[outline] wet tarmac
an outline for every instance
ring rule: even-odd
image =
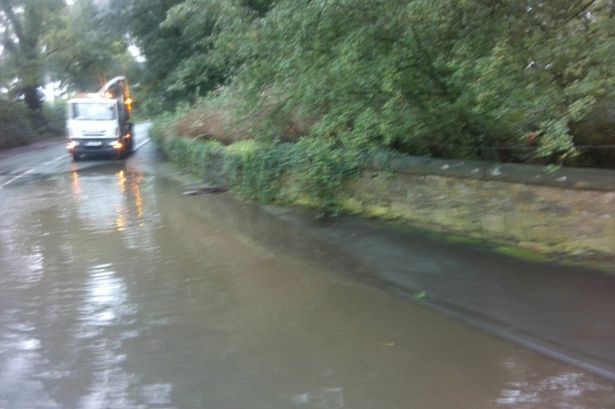
[[[227,408],[231,409],[290,408],[422,409],[461,408],[615,408],[615,383],[475,328],[360,279],[371,265],[332,247],[309,231],[257,206],[238,201],[229,194],[193,196],[181,195],[185,189],[157,167],[155,149],[148,143],[127,160],[71,162],[55,147],[20,154],[22,158],[2,158],[0,185],[33,168],[0,190],[0,409],[65,408]]]

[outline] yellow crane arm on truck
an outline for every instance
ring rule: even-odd
[[[118,99],[127,110],[129,114],[129,116],[132,111],[133,99],[132,99],[126,78],[122,76],[117,76],[106,83],[99,91],[100,95],[106,98],[114,98]]]

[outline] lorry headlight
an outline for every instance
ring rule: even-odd
[[[68,150],[72,150],[78,146],[79,144],[79,142],[75,141],[69,141],[66,146],[66,147]]]

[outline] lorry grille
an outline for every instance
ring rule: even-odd
[[[102,139],[104,140],[98,139],[79,139],[79,151],[91,151],[110,150],[114,149],[109,144],[115,140],[109,139],[111,140]]]
[[[85,137],[90,137],[94,138],[99,137],[103,137],[105,136],[105,132],[104,130],[102,131],[83,131],[82,134]]]

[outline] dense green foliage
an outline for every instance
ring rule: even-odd
[[[188,41],[181,38],[180,33],[174,28],[161,28],[161,23],[165,20],[168,10],[182,1],[178,0],[111,0],[111,5],[109,13],[118,24],[122,26],[147,59],[146,68],[138,79],[141,108],[150,113],[160,113],[166,110],[173,110],[178,103],[189,98],[189,94],[177,95],[167,86],[170,82],[171,73],[178,64],[190,55],[190,45]]]
[[[28,117],[28,113],[27,109],[24,105],[14,102],[0,99],[0,148],[15,146],[24,144],[30,141],[34,133],[33,127]]]
[[[615,97],[615,78],[611,72],[615,62],[615,3],[611,0],[557,0],[545,1],[455,0],[284,0],[261,2],[205,0],[176,1],[160,21],[160,30],[173,30],[180,44],[190,44],[189,54],[174,54],[176,62],[166,68],[163,98],[170,93],[174,100],[184,97],[191,101],[223,84],[236,103],[236,122],[259,118],[252,126],[256,137],[287,139],[292,135],[331,138],[344,147],[382,146],[409,153],[436,156],[521,161],[540,156],[554,162],[578,153],[577,144],[592,144],[586,133],[573,133],[597,105],[611,105]],[[614,117],[603,118],[601,126],[611,135],[607,143],[615,141]]]
[[[45,39],[45,62],[49,78],[59,82],[73,91],[96,91],[107,80],[118,75],[124,75],[130,80],[138,80],[141,75],[141,68],[132,55],[128,51],[129,39],[126,38],[126,30],[112,9],[98,7],[95,0],[77,0],[69,7],[64,9],[53,30],[50,30]]]
[[[249,27],[251,23],[269,9],[270,0],[213,0],[209,1],[193,0],[113,0],[111,8],[115,14],[117,21],[121,21],[147,60],[146,69],[141,80],[140,96],[147,111],[156,114],[174,109],[178,103],[193,103],[198,96],[203,96],[228,80],[242,61],[235,49],[226,53],[218,52],[221,43],[233,37]]]
[[[30,109],[34,111],[42,109],[43,104],[39,88],[43,84],[44,68],[44,57],[47,52],[44,46],[44,37],[57,26],[63,4],[62,0],[0,0],[0,43],[4,47],[1,56],[0,85],[6,85],[12,95],[23,100]]]
[[[347,179],[358,175],[369,162],[367,156],[360,151],[338,147],[330,140],[303,139],[297,143],[276,143],[240,142],[226,148],[225,159],[225,172],[231,185],[237,187],[238,191],[252,198],[262,201],[301,201],[328,210],[336,207],[335,198]]]

